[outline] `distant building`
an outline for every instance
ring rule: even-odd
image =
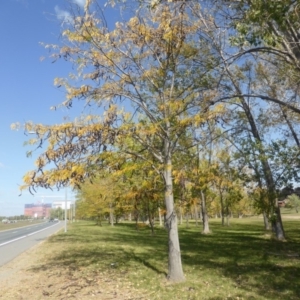
[[[27,216],[34,218],[47,218],[50,216],[50,212],[52,208],[52,204],[50,203],[39,203],[37,204],[25,204],[24,215]]]
[[[72,202],[70,201],[55,201],[52,204],[52,208],[55,209],[60,208],[64,210],[66,205],[66,202],[67,202],[67,209],[70,209]]]
[[[286,200],[278,200],[278,206],[281,207],[285,207],[286,203]]]

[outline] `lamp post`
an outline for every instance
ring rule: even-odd
[[[65,222],[64,231],[66,234],[67,230],[67,189],[65,189]]]
[[[73,220],[71,221],[75,222],[75,218],[76,208],[76,200],[74,200],[73,209]]]

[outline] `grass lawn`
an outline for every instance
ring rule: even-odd
[[[91,222],[82,221],[70,224],[67,233],[62,233],[52,236],[43,246],[51,254],[36,271],[54,268],[68,269],[70,273],[79,271],[81,275],[92,278],[98,274],[115,284],[136,290],[143,295],[143,299],[208,299],[212,300],[237,299],[300,299],[300,259],[296,254],[300,253],[300,220],[285,220],[284,224],[287,236],[287,242],[278,242],[270,238],[270,234],[263,231],[263,222],[261,218],[248,218],[246,219],[232,219],[230,227],[222,227],[219,220],[210,220],[210,226],[213,232],[209,235],[201,235],[201,228],[192,223],[187,229],[185,225],[180,225],[180,238],[183,264],[186,282],[178,284],[171,284],[165,279],[167,268],[167,232],[162,228],[156,228],[156,236],[151,236],[148,227],[136,231],[133,223],[122,223],[112,227],[105,224],[101,227]]]

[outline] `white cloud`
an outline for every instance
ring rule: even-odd
[[[61,9],[57,6],[54,7],[57,18],[63,22],[64,23],[73,23],[73,18],[69,12]],[[80,0],[75,0],[78,1]]]
[[[83,8],[86,2],[86,0],[74,0],[74,3]]]
[[[64,10],[63,10],[57,5],[53,8],[55,9],[56,17],[64,23],[73,23],[73,17],[68,11]],[[82,8],[84,8],[85,4],[86,4],[86,0],[73,0],[73,3],[77,5]]]
[[[0,168],[3,168],[4,166],[5,165],[0,162]]]

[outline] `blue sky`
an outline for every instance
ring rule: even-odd
[[[22,183],[22,176],[28,171],[34,168],[33,162],[34,158],[26,158],[26,151],[31,149],[23,146],[27,138],[22,130],[14,131],[10,129],[11,124],[17,122],[23,123],[27,121],[40,122],[46,124],[62,123],[66,118],[72,119],[79,111],[65,109],[53,112],[50,107],[64,101],[64,93],[53,85],[53,78],[66,76],[70,70],[70,65],[63,62],[52,63],[50,59],[40,60],[41,56],[48,57],[48,52],[38,43],[59,43],[62,20],[68,16],[67,12],[68,2],[63,0],[6,0],[2,2],[0,13],[0,35],[1,39],[0,72],[1,101],[0,124],[0,216],[6,216],[23,214],[25,203],[34,203],[38,201],[50,202],[54,200],[58,200],[65,195],[64,191],[39,190],[35,197],[25,190],[20,197],[19,187]],[[80,6],[84,5],[85,0],[72,0]]]

